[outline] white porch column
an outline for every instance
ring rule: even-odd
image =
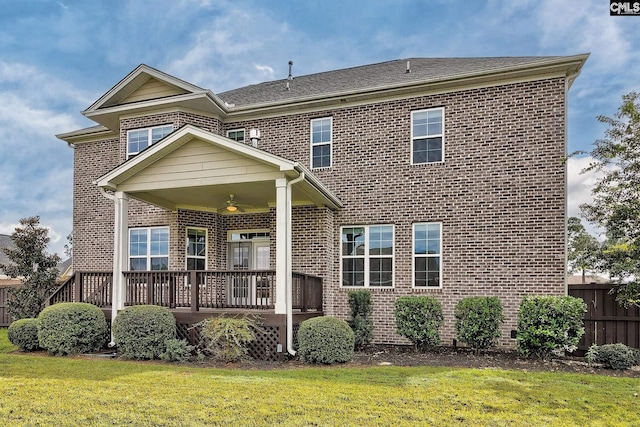
[[[119,310],[124,309],[125,299],[125,288],[126,284],[122,273],[128,269],[128,252],[127,248],[128,242],[128,204],[129,198],[125,192],[115,192],[114,197],[115,206],[114,229],[114,248],[113,271],[112,308],[112,323],[115,318]]]
[[[287,277],[291,277],[291,267],[289,264],[288,232],[289,212],[290,199],[288,196],[288,190],[286,178],[275,179],[276,191],[276,289],[275,314],[286,314],[286,303]]]

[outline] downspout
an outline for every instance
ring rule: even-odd
[[[109,199],[114,202],[114,206],[117,202],[117,198],[112,194],[107,193],[103,187],[99,187],[100,192],[105,198]],[[112,325],[113,323],[113,308],[118,306],[116,301],[117,295],[115,292],[115,287],[114,285],[112,292]],[[111,331],[111,339],[107,346],[110,348],[115,347],[115,343],[114,338],[113,331]]]
[[[287,241],[286,245],[287,249],[287,273],[285,282],[286,293],[285,291],[286,319],[287,351],[290,355],[295,356],[296,352],[293,348],[293,323],[292,300],[292,253],[291,255],[292,239],[291,235],[292,227],[291,186],[305,179],[305,173],[300,171],[300,175],[295,179],[287,183],[287,220],[286,231]]]

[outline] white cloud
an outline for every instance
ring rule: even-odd
[[[567,179],[568,183],[567,190],[567,196],[568,216],[573,216],[581,218],[580,204],[589,204],[593,202],[593,197],[591,192],[595,184],[602,178],[603,172],[598,172],[580,173],[587,167],[594,162],[594,158],[589,156],[584,157],[573,157],[568,159],[567,164]],[[587,230],[593,235],[597,235],[602,232],[584,219],[583,224]]]

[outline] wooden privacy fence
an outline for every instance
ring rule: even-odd
[[[585,285],[570,285],[568,294],[571,296],[583,299],[587,305],[587,311],[584,318],[585,333],[578,346],[578,351],[586,351],[593,344],[600,345],[607,344],[622,343],[634,348],[640,348],[640,307],[622,308],[615,300],[615,295],[610,295],[611,285],[587,284]]]
[[[8,312],[7,307],[8,292],[10,288],[15,286],[0,286],[0,327],[8,327],[11,322],[11,318]]]

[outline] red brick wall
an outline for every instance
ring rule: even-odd
[[[474,295],[496,295],[502,300],[507,320],[503,328],[502,345],[515,345],[508,332],[515,328],[518,305],[524,294],[564,294],[565,146],[565,113],[564,80],[560,78],[440,94],[312,113],[220,124],[217,120],[181,112],[121,121],[121,141],[77,145],[74,212],[76,270],[111,268],[113,207],[93,189],[91,181],[124,160],[126,129],[174,122],[175,128],[189,122],[219,133],[240,127],[261,129],[262,138],[259,148],[309,166],[309,128],[311,118],[333,116],[333,166],[313,173],[344,202],[345,208],[334,213],[324,208],[309,207],[295,208],[293,225],[294,269],[323,276],[326,314],[347,318],[346,289],[340,288],[340,227],[344,225],[387,224],[395,225],[395,288],[373,290],[376,342],[403,343],[394,330],[393,303],[398,296],[412,294],[432,295],[442,301],[446,322],[442,332],[443,342],[449,344],[453,338],[453,308],[462,297]],[[177,214],[131,202],[130,225],[171,225],[171,269],[184,267],[184,226],[210,226],[209,240],[217,259],[209,262],[211,268],[226,268],[226,230],[267,227],[275,239],[275,213],[227,216],[183,211]],[[443,223],[443,277],[442,290],[412,290],[412,223],[436,221]],[[445,107],[445,161],[440,164],[410,166],[410,111],[433,107]]]

